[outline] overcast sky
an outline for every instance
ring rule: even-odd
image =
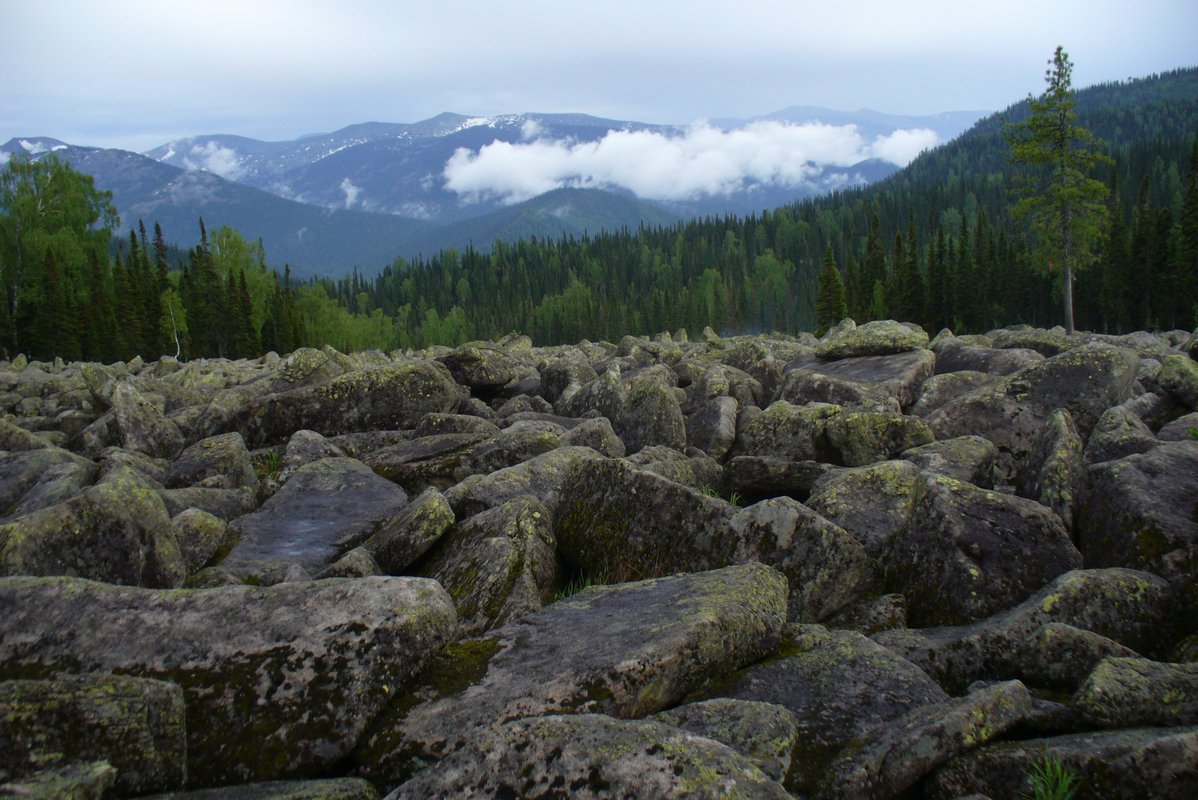
[[[797,104],[921,115],[950,110],[998,110],[1042,88],[1045,63],[1060,43],[1075,62],[1075,87],[1198,64],[1198,1],[1189,0],[1008,0],[1001,2],[730,0],[517,0],[464,2],[460,0],[152,0],[1,0],[0,5],[0,143],[14,136],[50,136],[75,144],[121,147],[141,151],[183,136],[224,132],[277,141],[366,121],[413,122],[447,111],[476,115],[524,112],[581,112],[624,120],[684,124],[707,118],[750,117]]]

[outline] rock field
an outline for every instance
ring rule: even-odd
[[[1031,793],[1045,764],[1068,771],[1083,798],[1195,798],[1198,784],[1198,336],[1181,331],[1108,336],[1019,327],[960,337],[885,320],[857,326],[848,319],[824,336],[685,334],[538,348],[525,336],[392,355],[307,349],[253,360],[98,364],[0,363],[0,797],[272,800],[463,797],[778,798],[1014,798]]]

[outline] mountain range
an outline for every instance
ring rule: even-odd
[[[168,240],[183,245],[196,241],[200,216],[210,228],[229,224],[251,240],[262,239],[271,266],[290,265],[297,276],[340,275],[354,268],[371,275],[396,258],[470,246],[486,249],[497,239],[575,236],[640,225],[667,225],[684,218],[751,213],[836,189],[868,184],[889,176],[900,167],[892,143],[911,147],[950,140],[984,115],[980,112],[957,112],[921,117],[795,107],[747,120],[714,120],[698,126],[682,127],[603,119],[580,114],[519,114],[477,118],[447,113],[413,124],[369,122],[289,141],[269,142],[231,135],[196,136],[169,142],[144,154],[66,144],[46,137],[14,138],[0,148],[3,153],[55,153],[111,192],[125,228],[160,223]],[[796,159],[800,147],[812,148],[813,158]],[[692,184],[679,183],[678,172],[692,179]]]

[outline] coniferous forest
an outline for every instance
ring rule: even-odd
[[[1036,259],[1035,238],[1026,222],[1012,216],[1021,177],[1005,132],[1028,117],[1027,101],[982,121],[955,141],[925,153],[886,181],[745,217],[706,218],[672,226],[613,231],[554,241],[529,239],[393,262],[381,271],[301,283],[267,265],[269,254],[227,227],[209,231],[197,220],[198,241],[185,252],[166,242],[153,221],[142,221],[127,237],[114,235],[116,216],[105,193],[52,156],[8,163],[0,177],[0,257],[5,301],[0,309],[0,355],[106,361],[167,355],[244,357],[326,343],[340,350],[415,348],[525,332],[541,345],[708,326],[722,333],[819,330],[843,311],[857,320],[893,318],[962,334],[1021,322],[1046,327],[1061,323],[1061,271]],[[1105,157],[1088,176],[1106,185],[1106,219],[1091,261],[1076,272],[1074,290],[1077,328],[1114,333],[1143,329],[1193,329],[1198,322],[1198,69],[1185,69],[1137,80],[1091,87],[1074,93],[1079,122],[1098,139]],[[832,265],[844,301],[819,301],[833,294],[819,274]]]

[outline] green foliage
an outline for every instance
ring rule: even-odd
[[[1198,440],[1198,427],[1194,427],[1189,429],[1189,433],[1192,439]]]
[[[275,450],[267,450],[254,460],[255,471],[259,478],[272,478],[276,476],[281,472],[283,465],[283,455],[281,451]]]
[[[555,596],[554,601],[560,601],[568,598],[597,583],[587,576],[582,574],[571,577],[563,587],[559,590]]]
[[[1073,295],[1073,272],[1089,265],[1094,259],[1107,222],[1106,185],[1092,176],[1095,166],[1112,162],[1099,148],[1093,134],[1079,124],[1071,81],[1072,64],[1063,49],[1058,46],[1046,74],[1047,88],[1039,99],[1028,97],[1031,113],[1029,119],[1006,129],[1013,162],[1029,168],[1020,187],[1022,196],[1012,208],[1014,218],[1029,221],[1033,239],[1033,254],[1038,264],[1060,273],[1066,332],[1074,331]]]
[[[848,312],[845,296],[845,288],[830,245],[828,245],[825,252],[823,268],[818,277],[816,311],[816,325],[822,330],[834,325],[847,316]]]
[[[1078,790],[1077,776],[1058,759],[1051,755],[1031,765],[1029,776],[1032,791],[1021,795],[1027,800],[1070,800]]]

